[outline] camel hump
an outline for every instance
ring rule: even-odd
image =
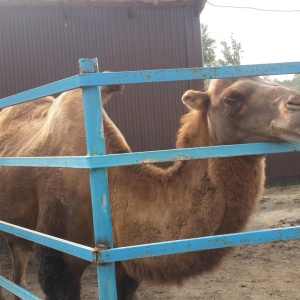
[[[0,118],[1,126],[7,126],[17,122],[28,122],[28,120],[38,119],[47,115],[49,109],[54,101],[54,97],[49,96],[37,100],[23,103],[15,106],[7,107],[2,109]]]

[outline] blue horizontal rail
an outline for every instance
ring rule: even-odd
[[[6,166],[10,167],[14,166],[33,167],[55,167],[70,168],[87,169],[133,165],[142,164],[163,162],[172,161],[224,157],[231,157],[247,155],[257,155],[281,153],[295,152],[300,151],[300,143],[282,143],[278,144],[272,143],[254,143],[250,144],[230,145],[195,148],[190,148],[166,150],[155,151],[137,152],[122,154],[115,154],[96,156],[49,157],[14,157],[0,158],[0,166]]]
[[[154,70],[134,71],[110,73],[87,74],[81,78],[81,83],[86,86],[97,85],[124,84],[152,83],[191,80],[202,80],[216,78],[224,78],[247,77],[264,75],[292,74],[300,72],[300,62],[293,62],[289,63],[262,64],[252,65],[233,66],[221,67],[205,67],[172,69]]]
[[[19,297],[24,300],[41,300],[41,298],[40,298],[35,295],[31,293],[25,289],[13,283],[5,278],[1,276],[0,277],[0,286],[1,286],[8,290]]]
[[[58,81],[33,89],[27,91],[1,99],[0,102],[0,108],[2,108],[26,102],[54,94],[59,93],[77,88],[81,86],[79,78],[80,75],[75,76]]]
[[[82,245],[51,236],[12,224],[0,220],[0,231],[2,231],[31,241],[63,252],[91,262],[95,261],[95,249],[87,246]]]
[[[289,74],[300,73],[300,62],[289,62],[285,63],[263,64],[237,66],[201,68],[166,69],[162,70],[148,70],[121,72],[96,73],[94,74],[90,73],[82,74],[71,77],[8,97],[4,98],[0,100],[0,108],[1,108],[33,100],[53,94],[60,93],[65,91],[82,87],[118,84],[127,84],[150,83],[191,80],[202,80],[214,78],[227,78],[267,75]]]
[[[141,245],[137,246],[124,247],[101,251],[99,257],[99,262],[106,263],[113,261],[121,261],[139,258],[143,258],[190,252],[220,248],[251,245],[279,241],[283,241],[296,239],[300,239],[300,226],[287,228],[265,230],[223,235],[205,237],[190,239]]]
[[[105,263],[142,258],[159,256],[213,249],[216,248],[221,248],[250,245],[278,241],[283,241],[295,239],[300,239],[300,226],[287,228],[273,229],[240,233],[201,237],[197,238],[173,241],[123,247],[106,250],[85,246],[57,238],[8,223],[0,221],[0,230],[31,241],[75,256],[91,262]]]

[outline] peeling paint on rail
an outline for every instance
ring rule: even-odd
[[[102,263],[104,262],[121,261],[139,258],[154,257],[164,255],[168,255],[187,252],[192,252],[220,248],[252,245],[277,241],[282,241],[300,239],[300,226],[295,227],[275,229],[247,232],[197,238],[185,240],[181,240],[143,245],[132,246],[101,251],[99,259]]]

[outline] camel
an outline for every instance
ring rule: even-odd
[[[109,168],[108,175],[110,188],[114,241],[115,248],[126,246],[239,232],[244,230],[250,218],[258,207],[263,192],[265,177],[265,155],[204,159],[175,162],[168,170],[149,164]],[[206,92],[188,90],[181,98],[190,111],[182,117],[182,124],[177,136],[177,148],[185,148],[260,142],[300,142],[300,92],[257,78],[246,78],[213,80]],[[0,173],[1,201],[0,219],[12,223],[89,246],[93,246],[93,236],[88,171],[58,168],[2,168]],[[0,156],[43,156],[86,155],[82,99],[82,93],[79,89],[63,93],[57,99],[47,98],[4,109],[0,114]],[[233,247],[133,260],[116,263],[118,300],[132,300],[136,290],[143,280],[157,284],[180,284],[186,279],[217,269],[225,258],[234,252]],[[14,259],[15,282],[24,284],[24,274],[27,252],[34,250],[39,260],[39,281],[47,299],[80,300],[80,278],[88,262],[9,235],[3,234],[8,241],[12,253],[23,253],[23,259]],[[107,154],[128,153],[132,150],[117,127],[103,110]],[[105,88],[108,92],[103,94],[103,104],[109,100],[112,90]]]

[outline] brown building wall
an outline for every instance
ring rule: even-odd
[[[78,59],[85,57],[98,57],[101,70],[111,70],[115,71],[149,69],[176,68],[202,66],[202,56],[199,19],[195,14],[194,7],[186,8],[139,9],[134,17],[130,19],[127,9],[42,8],[28,9],[0,9],[0,54],[1,70],[0,77],[1,81],[0,97],[2,97],[32,88],[74,75],[78,73]],[[191,83],[181,82],[161,84],[148,84],[127,86],[124,95],[115,99],[109,104],[108,111],[125,136],[134,151],[173,148],[180,117],[184,111],[180,98],[184,91],[191,87],[200,89],[202,85],[200,81]]]
[[[277,185],[281,185],[300,184],[300,153],[294,153],[274,154],[267,156],[267,167],[266,171],[267,177],[267,185],[272,186]]]

